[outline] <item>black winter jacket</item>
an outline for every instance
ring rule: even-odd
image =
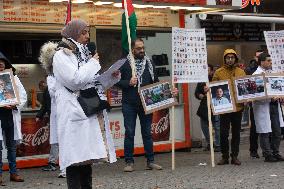
[[[129,84],[130,80],[132,77],[132,72],[130,64],[128,60],[126,60],[126,61],[122,67],[120,68],[121,76],[121,80],[115,85],[122,89],[122,103],[124,103],[136,105],[141,105],[141,102],[140,97],[138,91],[138,87],[130,86]],[[147,63],[144,72],[142,76],[142,82],[140,86],[141,87],[158,82],[159,82],[159,80],[155,72],[155,68],[152,62],[154,73],[154,81],[152,80],[151,75],[148,68],[148,64]]]

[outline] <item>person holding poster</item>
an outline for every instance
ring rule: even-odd
[[[204,149],[204,151],[209,151],[210,149],[210,145],[208,116],[207,98],[206,94],[209,90],[209,87],[206,86],[206,83],[202,82],[204,83],[198,83],[196,88],[195,91],[195,96],[199,101],[200,99],[200,104],[198,110],[197,109],[197,114],[200,118],[201,128],[202,132],[205,137],[207,145]],[[214,149],[215,152],[220,152],[220,116],[218,115],[212,115],[212,122],[214,129],[215,138]],[[208,71],[209,81],[211,81],[214,73],[214,68],[212,65],[208,64]]]
[[[135,61],[136,76],[132,76],[130,61],[130,56],[129,54],[126,61],[120,69],[121,75],[121,79],[116,85],[122,89],[122,111],[124,119],[125,134],[124,145],[124,152],[126,165],[124,169],[125,172],[134,172],[134,160],[133,156],[134,146],[134,140],[136,124],[136,119],[138,114],[141,126],[141,130],[145,153],[147,160],[146,169],[150,170],[154,169],[158,170],[162,170],[162,166],[154,163],[153,143],[151,131],[152,118],[152,114],[145,114],[140,97],[138,91],[140,87],[155,83],[159,81],[155,72],[154,71],[155,69],[153,64],[150,59],[145,53],[144,41],[140,38],[135,39],[131,44],[132,53],[134,57]],[[174,95],[178,94],[176,89],[172,91],[173,96]]]
[[[282,99],[276,98],[254,101],[253,102],[253,109],[255,121],[256,128],[256,132],[260,134],[260,145],[262,149],[265,158],[264,162],[271,162],[284,161],[284,158],[280,155],[279,150],[281,139],[281,127],[284,127],[283,117],[279,101],[282,101]],[[265,53],[261,53],[259,57],[259,66],[257,70],[252,75],[271,72],[272,66],[272,60],[269,54]],[[270,139],[270,135],[272,132],[271,141]]]
[[[231,155],[231,164],[237,165],[241,165],[241,163],[238,159],[240,138],[241,120],[242,118],[243,104],[236,104],[237,111],[232,113],[228,113],[220,115],[220,139],[221,145],[222,159],[218,163],[218,165],[222,165],[229,164],[229,155]],[[212,80],[215,81],[225,80],[227,79],[231,80],[231,85],[233,82],[233,77],[244,76],[246,75],[244,71],[237,67],[238,59],[237,53],[232,49],[228,49],[224,51],[223,61],[224,62],[221,68],[217,69],[214,75]],[[230,125],[232,125],[232,133],[231,150],[231,154],[229,154],[229,143],[228,136],[229,138]],[[232,96],[235,96],[235,91],[234,87],[230,87],[233,89]]]
[[[132,52],[134,56],[136,69],[136,73],[137,77],[132,77],[131,67],[130,62],[130,56],[128,56],[125,64],[120,68],[121,75],[121,79],[116,85],[122,89],[122,111],[124,119],[125,134],[124,145],[124,151],[126,166],[124,169],[125,172],[130,172],[134,171],[134,161],[133,157],[134,145],[134,140],[136,124],[136,118],[138,114],[140,120],[142,137],[147,160],[146,169],[154,169],[161,170],[162,166],[154,163],[153,141],[151,131],[152,118],[152,114],[145,115],[145,113],[138,92],[138,88],[147,85],[152,84],[159,81],[154,71],[155,69],[153,64],[145,53],[144,46],[144,40],[138,38],[131,43]]]
[[[9,163],[10,181],[19,182],[24,182],[24,179],[18,175],[16,165],[16,143],[22,139],[21,126],[21,110],[26,102],[27,100],[27,95],[25,90],[19,79],[15,74],[15,68],[11,64],[9,60],[0,52],[0,72],[6,69],[12,69],[14,76],[15,83],[19,93],[20,100],[20,104],[13,106],[6,106],[0,108],[0,143],[1,141],[0,148],[0,185],[3,185],[2,174],[2,168],[3,164],[2,159],[2,142],[5,138],[5,143],[7,151],[7,156]]]
[[[250,110],[249,115],[250,113],[250,120],[251,124],[250,129],[250,156],[253,158],[260,158],[260,156],[258,154],[258,140],[259,136],[257,132],[256,133],[256,129],[254,117],[252,105],[251,101],[249,104]],[[261,53],[263,53],[263,50],[257,50],[254,57],[250,62],[248,66],[245,71],[247,75],[251,75],[257,70],[258,66],[258,58]]]

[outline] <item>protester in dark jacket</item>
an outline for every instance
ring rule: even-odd
[[[251,158],[260,158],[260,156],[258,154],[258,141],[259,135],[256,131],[256,128],[254,116],[252,105],[253,104],[249,103],[250,111],[250,123],[251,121],[250,130],[250,146],[249,151],[250,149],[250,154]],[[257,70],[258,66],[258,58],[261,53],[263,53],[263,50],[257,50],[256,52],[253,60],[251,60],[246,70],[245,71],[247,75],[251,75]]]
[[[142,137],[147,161],[146,169],[154,169],[161,170],[162,166],[154,163],[153,141],[151,131],[152,118],[152,114],[145,114],[140,98],[138,91],[138,88],[147,85],[154,83],[159,81],[155,72],[154,66],[150,60],[145,53],[144,48],[144,41],[141,39],[137,39],[133,41],[131,46],[133,55],[135,60],[136,73],[137,77],[133,77],[130,62],[131,57],[129,55],[126,62],[120,69],[121,75],[121,79],[116,85],[122,89],[122,111],[124,119],[125,134],[124,147],[124,151],[126,166],[124,169],[125,172],[130,172],[134,171],[134,160],[133,156],[134,146],[134,141],[136,122],[137,114],[140,120]]]
[[[197,111],[197,115],[200,117],[201,127],[203,134],[205,137],[207,144],[204,150],[206,150],[204,151],[210,150],[210,140],[209,136],[208,117],[207,97],[206,95],[209,89],[206,87],[206,83],[198,83],[196,88],[195,91],[195,97],[199,100],[201,100],[200,103],[199,107]],[[220,125],[219,116],[212,116],[212,124],[214,128],[215,134],[215,151],[218,152],[220,151]],[[209,64],[208,67],[208,71],[209,79],[210,81],[214,73],[213,68],[213,66]]]

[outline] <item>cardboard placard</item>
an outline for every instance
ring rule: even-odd
[[[279,96],[283,97],[284,95],[284,74],[280,73],[276,73],[274,74],[265,74],[265,80],[266,84],[267,96],[268,98],[273,97],[279,97]]]
[[[234,112],[236,111],[234,96],[232,94],[231,84],[230,80],[220,80],[222,81],[210,82],[209,86],[210,90],[210,100],[213,113],[213,115],[217,115]]]
[[[0,107],[8,106],[12,106],[20,104],[20,100],[17,86],[16,86],[12,69],[8,69],[1,72],[0,73]]]
[[[267,93],[265,85],[265,81],[264,74],[259,74],[255,75],[251,75],[247,76],[239,77],[234,78],[234,85],[233,83],[236,93],[236,99],[237,103],[247,102],[257,100],[266,99],[267,97]]]
[[[145,113],[145,114],[149,114],[156,111],[170,107],[177,104],[176,99],[172,94],[171,91],[171,86],[169,82],[165,81],[166,82],[160,82],[145,86],[140,88],[139,92],[142,103]]]

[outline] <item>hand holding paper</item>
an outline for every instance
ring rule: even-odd
[[[106,71],[96,78],[96,80],[100,82],[105,90],[109,89],[111,87],[115,84],[120,80],[120,73],[119,68],[124,64],[126,60],[125,59],[121,59],[116,62]]]

